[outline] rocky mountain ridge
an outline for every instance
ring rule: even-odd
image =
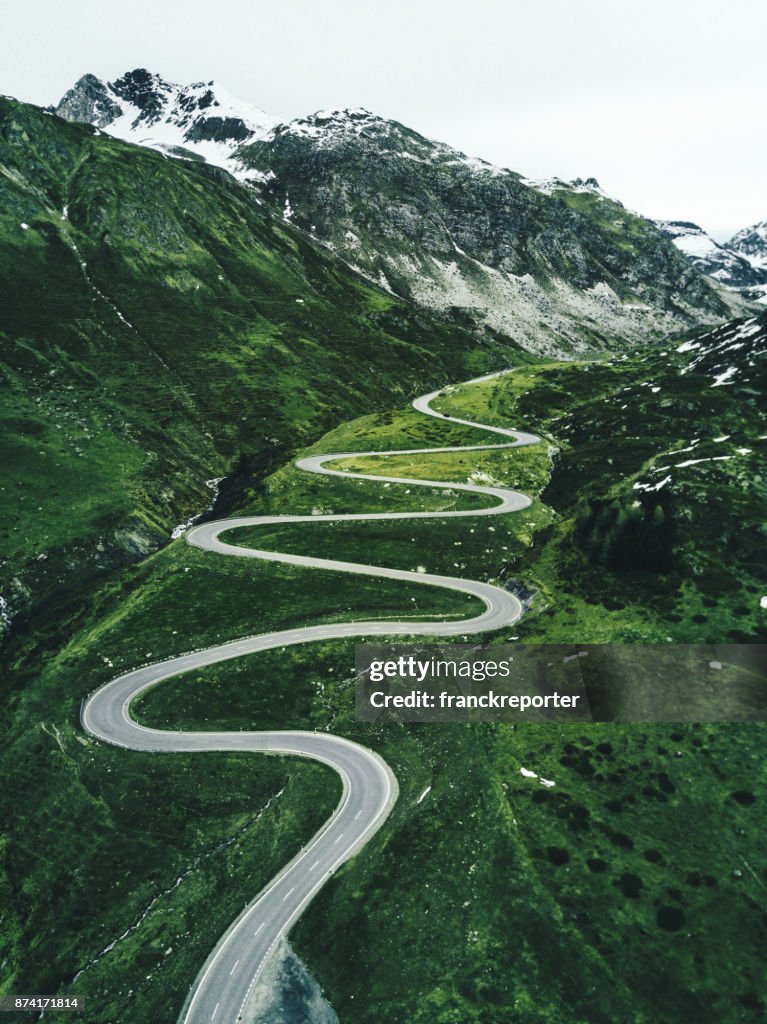
[[[284,217],[313,235],[365,276],[388,291],[440,312],[460,314],[515,339],[534,352],[558,355],[611,346],[617,338],[637,344],[670,331],[725,318],[731,307],[726,294],[699,276],[655,224],[632,213],[604,193],[595,180],[531,182],[516,173],[468,156],[445,144],[432,141],[401,124],[357,109],[324,111],[274,128],[264,137],[241,147],[240,160],[262,176],[261,195],[283,210]]]
[[[276,124],[276,120],[255,107],[241,102],[229,94],[219,83],[212,81],[180,85],[169,82],[145,69],[134,69],[112,82],[105,82],[90,73],[82,76],[53,109],[60,116],[69,121],[90,123],[116,137],[162,151],[167,155],[201,160],[223,167],[236,176],[244,176],[235,154],[242,144],[263,136]]]
[[[748,260],[754,267],[767,271],[767,220],[740,230],[728,241],[727,246]]]
[[[749,301],[767,303],[767,223],[743,229],[725,244],[719,244],[698,225],[684,221],[657,221],[658,226],[700,272],[712,278],[724,286],[738,292]]]
[[[201,157],[222,166],[255,188],[259,197],[377,286],[455,322],[498,333],[537,353],[559,355],[645,342],[673,331],[718,321],[749,311],[740,295],[700,276],[657,225],[629,211],[602,191],[595,178],[535,182],[425,137],[403,125],[360,108],[327,110],[280,124],[258,111],[251,114],[229,97],[224,103],[218,85],[174,86],[140,68],[107,85],[88,75],[54,108],[61,117],[87,121],[112,134],[180,156]]]

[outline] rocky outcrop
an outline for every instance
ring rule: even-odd
[[[767,220],[743,229],[735,234],[726,245],[747,260],[753,267],[762,269],[767,277]]]
[[[736,290],[747,299],[759,299],[759,293],[767,283],[767,241],[760,239],[759,226],[739,233],[728,243],[720,245],[695,223],[681,221],[660,221],[658,226],[701,273],[711,277],[726,288]],[[767,225],[763,225],[765,235],[767,239]]]
[[[535,351],[557,354],[611,345],[617,337],[634,343],[673,329],[722,319],[729,311],[726,303],[654,223],[639,217],[605,194],[593,178],[535,183],[420,136],[404,126],[361,110],[324,112],[280,126],[240,150],[240,160],[262,176],[262,194],[280,207],[284,217],[312,234],[366,276],[396,294],[444,312],[456,307]]]
[[[267,963],[251,998],[249,1006],[252,1018],[263,1024],[338,1024],[338,1017],[330,1003],[325,999],[319,986],[304,963],[296,954],[287,941],[283,941]]]
[[[91,74],[86,74],[79,79],[72,88],[64,95],[54,111],[66,120],[90,123],[101,129],[122,115],[122,109],[103,81]]]
[[[276,122],[257,108],[241,103],[212,81],[180,85],[169,82],[141,67],[129,72],[107,84],[91,74],[84,74],[53,110],[65,120],[87,122],[122,139],[162,150],[168,155],[184,158],[197,157],[237,174],[240,169],[233,155],[239,145],[265,135]]]
[[[88,74],[63,98],[56,111],[69,119],[88,120],[120,138],[161,149],[166,155],[215,163],[259,190],[259,197],[378,286],[443,316],[496,332],[535,352],[557,356],[647,342],[668,332],[722,320],[749,309],[742,297],[705,278],[677,247],[665,229],[629,211],[604,193],[595,177],[534,182],[422,136],[403,125],[361,109],[324,111],[283,124],[227,95],[215,82],[174,85],[144,69],[137,69],[106,85]],[[733,262],[749,273],[746,261],[733,255]]]

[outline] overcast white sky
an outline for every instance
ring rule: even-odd
[[[721,241],[743,226],[767,219],[767,76],[765,69],[767,6],[762,0],[408,0],[393,0],[375,5],[356,0],[136,0],[117,6],[103,0],[4,0],[1,91],[40,104],[55,102],[83,72],[109,79],[142,65],[176,82],[216,79],[241,98],[285,119],[330,106],[363,106],[473,154],[533,177],[596,176],[606,190],[646,216],[697,221]]]

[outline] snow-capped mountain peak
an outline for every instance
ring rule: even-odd
[[[569,180],[565,180],[558,177],[551,177],[543,179],[524,179],[526,184],[547,195],[552,195],[557,192],[565,190],[570,192],[589,193],[597,194],[617,202],[613,197],[608,196],[595,177],[590,177],[585,178],[579,177]]]
[[[297,118],[289,122],[275,125],[269,134],[270,140],[277,136],[290,135],[311,138],[322,144],[332,144],[347,136],[368,133],[380,134],[388,123],[365,108],[334,108],[318,111],[306,116]]]
[[[726,245],[748,260],[754,268],[767,270],[767,221],[743,229],[735,234]]]
[[[723,248],[699,226],[691,222],[683,221],[657,221],[658,225],[664,232],[685,255],[692,258],[705,259],[718,258]]]
[[[657,225],[687,257],[699,271],[713,278],[726,287],[741,290],[747,297],[758,300],[763,295],[765,276],[758,263],[747,257],[745,251],[739,251],[731,242],[721,246],[699,226],[688,221],[657,221]],[[742,232],[734,238],[747,234]],[[757,229],[746,229],[753,232]]]
[[[356,145],[362,140],[374,144],[378,153],[388,158],[404,159],[436,166],[450,164],[464,166],[474,173],[493,174],[511,173],[483,160],[469,156],[449,145],[422,135],[397,121],[377,115],[363,107],[325,109],[275,126],[267,137],[269,142],[290,137],[308,140],[319,150],[343,149],[347,144]]]
[[[239,101],[213,80],[182,85],[172,83],[144,69],[136,69],[111,82],[105,82],[90,74],[83,76],[63,97],[56,108],[56,113],[67,120],[88,122],[116,137],[138,144],[153,147],[172,155],[196,157],[226,169],[240,177],[247,177],[234,154],[240,145],[265,137],[277,122],[258,108]]]

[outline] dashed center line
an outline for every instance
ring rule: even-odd
[[[240,961],[239,962],[239,958],[235,963],[231,969],[229,973],[231,977],[236,969]]]
[[[283,902],[288,899],[289,896],[295,891],[295,887],[293,887],[287,892],[283,898]]]

